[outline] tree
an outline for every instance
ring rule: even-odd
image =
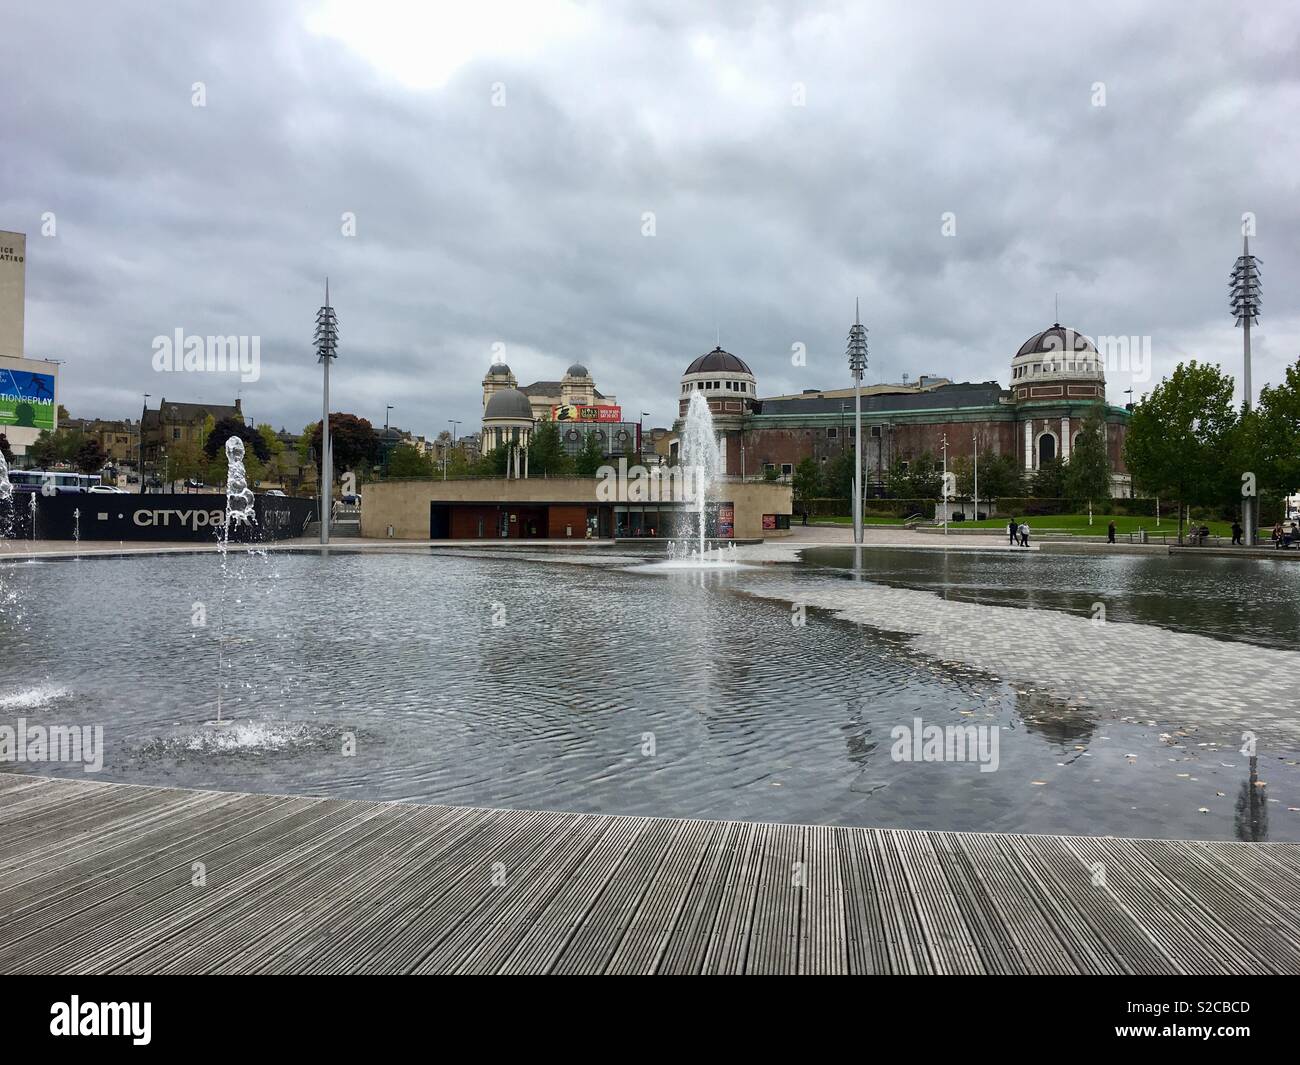
[[[942,492],[942,465],[935,460],[929,451],[909,460],[895,459],[888,472],[886,479],[887,492],[894,498],[917,499],[938,499]]]
[[[978,474],[978,487],[981,501],[1022,495],[1024,490],[1022,473],[1014,455],[982,452],[979,456],[977,469],[972,457],[964,455],[958,456],[950,465],[956,475],[956,489],[960,497],[973,497],[976,486],[976,474]]]
[[[504,476],[507,471],[509,452],[508,447],[500,446],[492,449],[481,455],[474,469],[475,476],[482,477]]]
[[[828,466],[823,478],[823,490],[828,497],[849,500],[852,496],[852,489],[854,477],[855,461],[853,453],[848,451],[842,451],[826,465]]]
[[[450,449],[447,454],[445,474],[448,478],[456,478],[469,476],[472,472],[472,465],[463,446],[459,445]]]
[[[80,472],[88,474],[97,472],[103,468],[107,460],[107,454],[99,438],[91,436],[83,436],[73,460],[73,464]]]
[[[28,456],[37,468],[47,468],[73,464],[81,446],[84,435],[80,430],[63,427],[51,432],[47,430],[41,430],[36,441],[28,449]]]
[[[348,413],[330,412],[330,433],[333,458],[333,470],[335,477],[348,470],[357,471],[371,467],[379,459],[380,441],[369,420]],[[310,453],[314,453],[318,479],[322,466],[322,439],[321,424],[318,420],[304,431],[304,439]]]
[[[808,456],[796,466],[793,477],[793,484],[794,496],[802,502],[818,498],[822,490],[822,475],[818,464],[814,458]]]
[[[12,464],[15,460],[15,456],[8,439],[7,434],[0,433],[0,455],[5,459],[6,463]]]
[[[578,474],[584,476],[594,476],[605,461],[604,451],[595,433],[586,433],[582,447],[575,459],[575,469]]]
[[[1030,477],[1028,487],[1031,495],[1040,498],[1062,498],[1065,494],[1065,465],[1059,457],[1053,457],[1052,459],[1041,461],[1039,467]]]
[[[1065,471],[1065,495],[1074,500],[1094,502],[1111,499],[1111,471],[1104,434],[1104,426],[1100,408],[1094,407],[1089,413],[1079,434],[1071,449],[1071,455]]]
[[[1300,437],[1300,359],[1295,364],[1286,368],[1284,381],[1281,385],[1261,389],[1258,404],[1243,421],[1242,431],[1244,448],[1251,457],[1239,464],[1242,472],[1256,472],[1259,494],[1275,493],[1284,496],[1292,494],[1300,487],[1300,448],[1296,445]]]
[[[388,463],[388,476],[396,478],[430,478],[434,476],[434,465],[430,457],[411,444],[403,442],[396,445],[389,454]]]
[[[1184,505],[1220,503],[1234,493],[1233,462],[1238,423],[1232,400],[1234,381],[1216,366],[1195,362],[1181,364],[1134,408],[1124,445],[1125,461],[1135,480],[1151,491],[1174,498],[1179,502],[1179,536],[1181,541]]]
[[[530,475],[555,476],[562,476],[572,473],[574,462],[564,451],[558,425],[550,421],[543,421],[533,431],[529,447],[528,466]]]

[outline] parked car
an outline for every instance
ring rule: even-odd
[[[115,486],[105,485],[92,485],[87,491],[93,494],[127,494],[124,489]]]
[[[340,497],[340,503],[347,505],[359,505],[360,499],[358,495],[354,494],[345,494]]]
[[[285,497],[286,493],[281,490],[275,489],[269,489],[264,494],[268,496],[281,497]]]

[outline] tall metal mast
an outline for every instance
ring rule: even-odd
[[[847,355],[855,389],[855,456],[854,481],[852,498],[854,543],[861,544],[863,536],[862,529],[863,506],[862,501],[862,443],[861,420],[861,384],[868,362],[867,329],[861,324],[859,301],[855,298],[855,321],[848,338]]]
[[[326,278],[325,303],[317,312],[314,340],[319,362],[323,365],[323,400],[321,474],[319,495],[320,503],[320,543],[328,546],[333,474],[329,421],[330,408],[329,399],[329,382],[330,364],[337,356],[338,329],[336,316],[330,304],[328,278]]]
[[[1250,339],[1251,327],[1259,318],[1261,281],[1257,258],[1250,254],[1248,233],[1243,223],[1243,251],[1236,261],[1230,279],[1230,309],[1237,323],[1243,330],[1243,391],[1242,414],[1247,414],[1252,406],[1251,359]],[[1249,546],[1254,546],[1256,533],[1256,496],[1243,497],[1243,510],[1245,542]]]

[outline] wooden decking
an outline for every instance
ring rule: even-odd
[[[511,811],[148,788],[0,772],[0,973],[200,972],[905,973],[1300,973],[1300,846],[882,830]]]

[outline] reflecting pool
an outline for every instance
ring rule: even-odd
[[[457,804],[888,827],[1300,841],[1300,718],[1291,703],[1300,649],[1294,630],[1300,568],[1228,560],[1109,558],[841,548],[805,551],[803,560],[697,572],[642,568],[642,559],[605,552],[231,553],[226,574],[213,554],[0,564],[0,725],[103,725],[106,751],[100,780]],[[996,760],[928,760],[910,737],[930,726],[979,729]],[[83,775],[79,764],[0,764],[0,770]],[[214,725],[219,694],[228,725]]]

